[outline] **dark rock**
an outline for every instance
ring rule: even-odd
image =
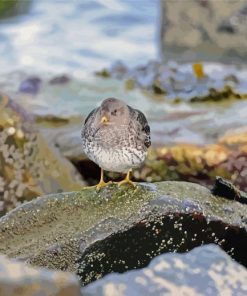
[[[206,296],[217,295],[247,295],[247,270],[235,262],[215,245],[209,245],[196,248],[186,254],[163,254],[152,260],[148,267],[142,269],[129,271],[122,274],[111,274],[106,276],[102,279],[90,284],[81,290],[84,296],[106,296],[110,295],[115,296],[119,295],[126,296],[134,296],[181,295],[202,295]]]
[[[0,252],[13,257],[24,258],[28,262],[34,265],[76,272],[80,277],[83,285],[112,272],[122,272],[133,269],[147,266],[152,258],[162,253],[171,252],[185,252],[203,244],[216,243],[240,263],[247,267],[246,253],[247,243],[247,216],[246,205],[211,195],[210,191],[205,188],[195,184],[182,182],[162,182],[150,184],[138,184],[136,188],[124,186],[120,188],[114,184],[104,188],[98,193],[92,188],[85,188],[79,192],[63,193],[46,196],[33,201],[19,207],[0,219]]]
[[[230,182],[220,177],[216,177],[215,185],[214,186],[212,190],[212,192],[215,196],[216,195],[227,198],[232,200],[236,200],[240,202],[240,203],[247,204],[247,193],[243,192],[238,189]]]
[[[33,296],[37,295],[48,296],[68,296],[66,295],[75,296],[80,296],[80,286],[78,280],[75,275],[58,271],[52,271],[44,269],[33,268],[23,263],[14,260],[10,260],[3,256],[0,256],[0,295],[5,296]]]
[[[110,72],[106,69],[102,69],[101,71],[97,71],[95,74],[98,76],[104,77],[105,78],[109,78],[110,76]]]
[[[25,80],[21,83],[19,88],[19,92],[35,95],[39,92],[42,81],[41,80],[39,77],[33,76],[35,77],[30,77]]]
[[[70,80],[70,78],[69,77],[65,75],[62,75],[51,79],[49,82],[49,83],[53,85],[60,84],[64,84],[69,82]]]

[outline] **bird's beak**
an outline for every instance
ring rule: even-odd
[[[105,116],[104,115],[101,119],[101,124],[107,124],[109,121],[107,117]]]
[[[107,124],[109,121],[107,117],[105,116],[104,115],[101,119],[100,124],[96,130],[95,131],[93,135],[94,136],[95,136],[102,126],[103,125],[107,125]]]

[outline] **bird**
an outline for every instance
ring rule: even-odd
[[[100,106],[92,110],[87,117],[82,128],[81,137],[82,135],[82,148],[87,157],[95,163],[101,168],[101,175],[99,183],[96,186],[96,190],[98,190],[112,182],[111,181],[107,182],[104,181],[104,171],[109,171],[121,173],[125,173],[126,177],[118,183],[119,186],[126,184],[135,185],[130,178],[130,174],[133,168],[141,167],[147,155],[148,149],[151,145],[150,128],[145,116],[140,110],[132,108],[123,101],[116,98],[107,98],[102,102]]]

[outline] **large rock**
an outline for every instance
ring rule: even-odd
[[[247,1],[216,1],[212,0],[200,1],[195,0],[191,1],[170,1],[162,0],[161,35],[161,44],[163,56],[167,59],[173,59],[179,61],[191,61],[204,60],[220,62],[238,63],[242,63],[246,62],[247,53],[246,48],[247,33],[246,29],[247,23],[246,19],[247,9]]]
[[[60,154],[55,148],[48,144],[46,138],[39,133],[31,115],[22,109],[20,105],[12,101],[9,97],[0,94],[0,215],[13,208],[24,201],[29,200],[42,194],[46,194],[52,192],[79,190],[85,184],[78,175],[74,167],[64,158]]]
[[[201,295],[207,296],[214,295],[247,295],[247,270],[243,267],[235,262],[226,254],[216,246],[212,245],[199,247],[186,254],[163,254],[152,260],[147,268],[130,271],[123,274],[112,274],[108,275],[102,279],[95,282],[82,289],[83,295],[88,296],[133,296],[182,295],[188,295],[192,296]]]
[[[184,252],[202,244],[215,243],[219,245],[238,261],[247,266],[246,254],[247,242],[247,206],[240,203],[211,195],[210,191],[205,188],[195,184],[182,182],[163,182],[151,184],[140,184],[135,188],[123,186],[119,188],[114,184],[104,188],[98,193],[92,188],[86,188],[78,192],[62,193],[50,195],[39,198],[19,207],[0,219],[0,252],[26,261],[34,265],[76,272],[80,276],[82,284],[86,284],[111,272],[123,272],[127,270],[146,266],[153,257],[165,252]]]
[[[52,271],[45,269],[33,268],[21,262],[10,260],[3,256],[0,256],[0,295],[5,296],[33,296],[37,295],[44,296],[80,296],[80,286],[78,280],[76,276],[71,274],[59,271]]]

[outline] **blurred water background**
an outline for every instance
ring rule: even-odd
[[[116,60],[121,60],[132,66],[140,64],[157,57],[157,33],[159,18],[159,0],[99,0],[67,1],[59,0],[55,1],[43,0],[11,1],[16,3],[1,15],[0,28],[0,72],[4,73],[16,70],[31,69],[36,72],[67,73],[81,76],[95,71],[107,66]]]

